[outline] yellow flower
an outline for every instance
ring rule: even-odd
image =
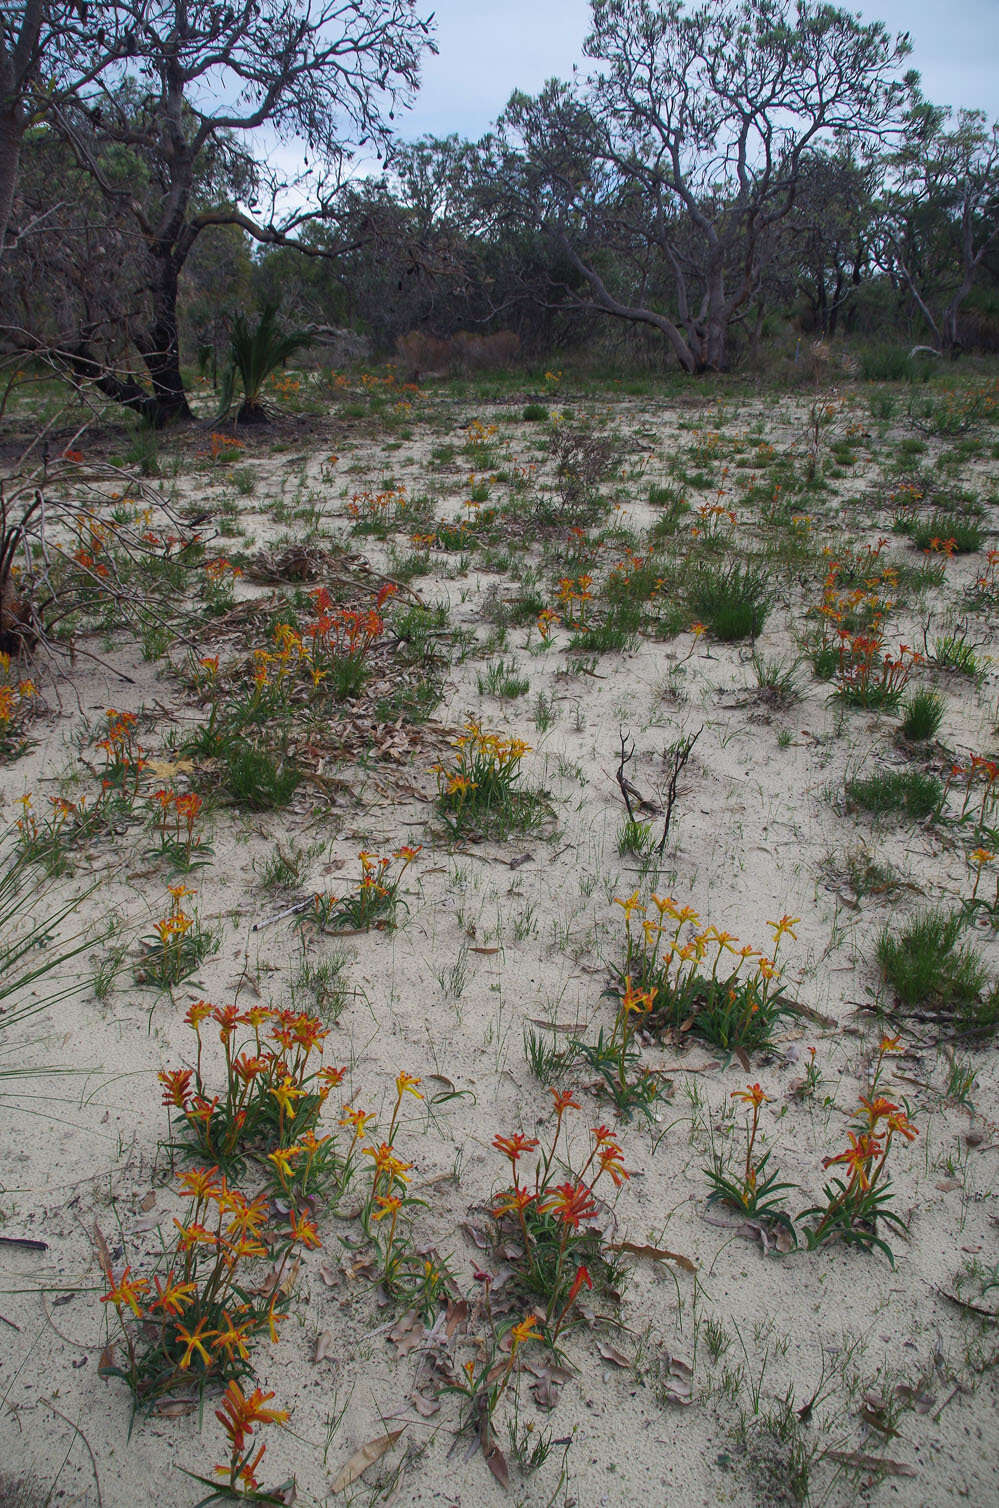
[[[794,917],[785,913],[778,922],[767,921],[766,925],[774,930],[775,936],[775,943],[785,934],[789,935],[793,940],[797,940],[796,935],[792,929],[796,925],[801,921],[801,917]]]
[[[615,897],[613,902],[623,908],[626,918],[630,923],[631,914],[636,910],[644,910],[640,903],[638,890],[637,889],[625,900]]]
[[[518,1346],[528,1341],[539,1337],[537,1317],[532,1313],[512,1328],[511,1332],[512,1342],[511,1353],[516,1350]]]
[[[389,1214],[395,1217],[402,1206],[402,1201],[398,1196],[391,1195],[387,1196],[377,1196],[375,1201],[380,1208],[371,1215],[373,1220],[377,1221]]]
[[[268,1154],[268,1158],[275,1166],[283,1177],[291,1176],[291,1165],[294,1159],[303,1149],[296,1145],[286,1148],[280,1148]]]
[[[408,1092],[418,1099],[423,1099],[423,1095],[418,1092],[417,1086],[421,1084],[422,1080],[402,1071],[397,1077],[396,1082],[397,1093],[400,1099],[404,1093]]]
[[[298,1098],[305,1097],[306,1091],[300,1088],[295,1087],[291,1078],[286,1075],[280,1086],[270,1088],[268,1092],[276,1099],[281,1110],[286,1114],[293,1118],[295,1114],[294,1101]]]

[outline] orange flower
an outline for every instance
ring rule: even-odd
[[[402,1206],[402,1200],[397,1196],[393,1195],[383,1196],[379,1195],[374,1202],[380,1207],[372,1215],[373,1220],[378,1221],[390,1214],[394,1218]]]
[[[496,1135],[493,1140],[492,1146],[506,1155],[514,1166],[523,1152],[536,1149],[539,1145],[539,1140],[525,1137],[522,1133],[518,1132],[511,1137]]]
[[[870,1180],[869,1176],[871,1163],[882,1153],[883,1149],[879,1137],[866,1133],[859,1135],[849,1132],[848,1137],[850,1145],[844,1152],[835,1156],[823,1159],[823,1167],[826,1168],[837,1163],[845,1163],[849,1170],[851,1184],[856,1182],[863,1191],[870,1189]]]
[[[532,1313],[523,1320],[512,1327],[511,1334],[512,1339],[511,1354],[516,1351],[518,1346],[530,1340],[540,1338],[537,1317]]]
[[[158,1276],[153,1279],[157,1297],[150,1306],[150,1310],[160,1308],[173,1317],[178,1317],[191,1302],[197,1291],[196,1282],[174,1283],[174,1274],[172,1270],[168,1274],[162,1288]]]
[[[258,1388],[248,1398],[244,1396],[237,1382],[231,1381],[226,1389],[221,1408],[216,1411],[216,1415],[232,1442],[237,1454],[243,1451],[246,1435],[253,1435],[253,1426],[262,1423],[285,1423],[289,1417],[288,1411],[267,1409],[262,1406],[276,1395],[272,1392],[265,1393]]]
[[[601,1171],[609,1173],[616,1187],[620,1188],[631,1175],[622,1165],[623,1152],[617,1145],[605,1145],[599,1150],[598,1159]]]
[[[167,1106],[173,1106],[181,1109],[185,1108],[190,1095],[189,1087],[192,1074],[191,1070],[160,1071],[157,1076],[159,1080],[166,1088],[162,1098],[162,1103]]]
[[[148,1280],[142,1279],[130,1280],[131,1267],[125,1269],[116,1285],[110,1272],[107,1274],[111,1287],[108,1293],[101,1298],[102,1303],[113,1302],[119,1309],[124,1305],[130,1308],[136,1317],[141,1317],[141,1311],[138,1300],[140,1296],[148,1290],[149,1285]]]
[[[306,1217],[299,1217],[293,1208],[289,1213],[291,1239],[307,1248],[312,1249],[320,1247],[321,1243],[315,1222]]]
[[[899,1110],[899,1106],[885,1098],[880,1096],[871,1101],[861,1095],[859,1113],[865,1114],[871,1129],[873,1129],[879,1120],[886,1119]]]
[[[204,1342],[210,1341],[218,1332],[205,1330],[209,1320],[203,1316],[193,1332],[188,1331],[185,1326],[177,1325],[177,1338],[186,1343],[184,1352],[177,1365],[183,1370],[189,1367],[195,1354],[200,1355],[206,1366],[211,1366],[211,1358]]]
[[[894,1113],[888,1115],[886,1122],[889,1135],[898,1134],[902,1136],[908,1141],[913,1141],[918,1134],[918,1130],[910,1122],[904,1112],[896,1108]]]
[[[507,1191],[499,1197],[493,1209],[494,1218],[499,1219],[503,1214],[515,1213],[519,1214],[538,1198],[536,1194],[519,1188]]]
[[[402,1071],[397,1077],[396,1082],[397,1095],[401,1099],[402,1095],[407,1092],[422,1100],[423,1095],[418,1092],[417,1086],[421,1084],[422,1080]]]
[[[572,1098],[572,1091],[559,1091],[551,1087],[549,1091],[553,1097],[555,1110],[560,1121],[566,1109],[581,1109],[581,1106]]]
[[[762,1089],[759,1083],[755,1083],[743,1091],[732,1091],[730,1097],[739,1099],[758,1108],[763,1104],[772,1102]]]
[[[246,1338],[252,1327],[250,1323],[240,1326],[235,1325],[227,1311],[223,1311],[224,1328],[215,1332],[213,1350],[217,1352],[224,1349],[231,1363],[235,1361],[237,1355],[243,1360],[247,1360],[249,1355]]]
[[[585,1265],[579,1265],[565,1305],[566,1311],[572,1305],[584,1284],[591,1291],[593,1286],[591,1278]]]
[[[178,1175],[178,1181],[184,1196],[200,1200],[213,1198],[218,1196],[223,1186],[217,1176],[219,1171],[217,1165],[207,1169],[193,1169]]]
[[[544,1211],[554,1211],[558,1219],[570,1227],[577,1232],[581,1222],[594,1220],[597,1215],[597,1208],[590,1191],[583,1183],[574,1184],[566,1182],[555,1187],[553,1197],[540,1207]]]

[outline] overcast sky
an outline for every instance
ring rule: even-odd
[[[581,49],[591,15],[588,0],[441,0],[436,4],[438,56],[425,60],[422,88],[414,110],[396,121],[399,134],[408,139],[425,134],[443,136],[454,132],[474,140],[489,128],[515,88],[534,93],[550,76],[568,77],[574,61],[585,67]],[[908,30],[914,49],[908,65],[921,72],[924,95],[934,103],[985,109],[994,120],[999,113],[999,0],[865,0],[843,7],[861,13],[866,20],[882,20],[893,32]]]

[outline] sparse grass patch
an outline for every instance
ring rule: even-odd
[[[857,778],[846,781],[846,795],[850,803],[876,815],[892,812],[903,813],[914,820],[925,819],[941,809],[944,793],[943,784],[934,776],[913,771],[900,771],[890,770],[863,778]]]
[[[905,1012],[930,1015],[965,1028],[991,1028],[999,1017],[999,992],[995,988],[985,1002],[981,998],[989,977],[979,954],[971,945],[961,942],[965,919],[961,914],[930,910],[917,915],[896,933],[887,926],[878,940],[876,953],[879,966],[900,1008]]]
[[[234,801],[252,811],[263,811],[286,806],[301,782],[302,773],[286,756],[273,754],[264,748],[237,738],[227,742],[221,754],[221,778],[223,786]]]

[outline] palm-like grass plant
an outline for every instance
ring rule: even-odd
[[[256,327],[252,329],[242,314],[237,316],[233,326],[230,348],[231,364],[224,380],[222,414],[227,413],[232,404],[237,374],[243,391],[243,399],[237,415],[237,422],[243,424],[267,422],[267,414],[261,399],[264,383],[289,358],[312,343],[309,334],[299,330],[286,331],[279,327],[277,305],[266,304],[263,309]]]

